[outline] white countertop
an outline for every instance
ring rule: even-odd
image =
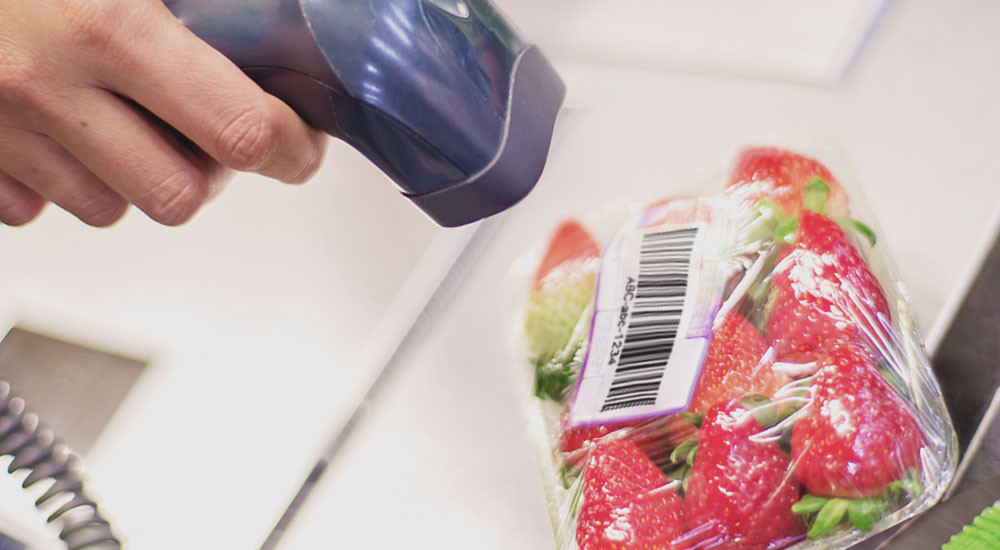
[[[380,408],[336,462],[279,547],[284,550],[337,547],[398,548],[431,542],[438,548],[552,549],[553,545],[541,484],[523,423],[506,336],[509,329],[504,296],[498,291],[510,266],[534,242],[545,237],[556,219],[596,209],[630,194],[695,192],[696,177],[720,163],[738,146],[774,134],[805,133],[827,137],[840,145],[880,225],[881,238],[893,255],[925,335],[953,294],[960,292],[983,240],[992,237],[1000,195],[1000,105],[1000,39],[989,30],[1000,18],[1000,6],[977,3],[899,2],[891,7],[852,70],[839,85],[829,87],[575,64],[559,66],[569,86],[571,112],[537,190],[510,213],[422,350],[383,397]]]
[[[501,284],[512,263],[550,230],[555,220],[637,194],[693,192],[697,176],[720,165],[738,146],[770,136],[806,133],[838,143],[863,188],[910,296],[925,335],[952,295],[960,292],[981,242],[991,234],[1000,196],[1000,37],[995,32],[1000,6],[971,0],[951,3],[892,2],[851,70],[838,85],[823,86],[568,62],[558,63],[570,91],[567,113],[542,180],[528,199],[509,212],[439,320],[319,485],[279,547],[285,549],[404,547],[417,541],[441,548],[552,548],[550,529],[535,461],[524,431],[507,342],[508,319]],[[160,228],[135,213],[110,230],[89,229],[53,208],[28,227],[2,230],[1,320],[149,359],[151,367],[87,459],[91,487],[133,548],[255,548],[260,544],[311,467],[315,455],[375,371],[363,358],[381,343],[372,332],[413,270],[434,239],[446,246],[462,234],[434,227],[357,154],[336,142],[320,175],[299,190],[249,175],[238,175],[219,199],[183,228]]]

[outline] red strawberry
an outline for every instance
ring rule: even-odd
[[[753,438],[764,429],[751,412],[737,401],[715,404],[709,411],[701,430],[684,504],[685,523],[689,534],[686,538],[698,548],[736,548],[745,550],[783,547],[800,538],[805,532],[805,526],[801,518],[791,511],[791,507],[800,497],[800,486],[790,474],[790,457],[773,441]]]
[[[694,435],[696,428],[689,422],[676,413],[664,416],[575,427],[568,426],[571,405],[567,404],[559,418],[557,447],[569,464],[574,465],[580,462],[591,448],[605,437],[627,439],[642,450],[654,463],[665,465],[669,460],[670,450]]]
[[[642,421],[625,421],[570,428],[568,424],[572,404],[567,404],[564,408],[559,419],[557,448],[560,452],[569,453],[582,449],[594,443],[599,439],[611,433],[638,425]]]
[[[639,227],[646,227],[664,224],[690,224],[697,221],[709,221],[711,217],[711,204],[706,200],[699,198],[678,197],[665,199],[652,204],[645,209],[640,220]]]
[[[569,220],[562,223],[556,230],[551,239],[547,250],[536,272],[533,288],[537,289],[541,287],[544,279],[551,277],[554,272],[562,272],[573,271],[576,264],[600,256],[600,249],[596,242],[582,225],[574,220]]]
[[[751,211],[762,198],[769,198],[788,216],[795,216],[803,207],[803,187],[811,181],[818,178],[827,183],[830,188],[827,211],[832,215],[837,216],[848,215],[848,199],[846,193],[827,168],[818,161],[790,151],[771,147],[746,148],[739,156],[734,170],[726,187],[726,194],[737,198],[742,204],[744,210]]]
[[[583,483],[582,502],[577,522],[576,541],[581,550],[671,549],[681,548],[672,542],[683,533],[684,527],[681,515],[682,500],[673,488],[668,486],[671,482],[634,444],[624,440],[608,440],[597,445],[587,463]]]
[[[903,478],[907,469],[920,467],[919,452],[924,443],[924,438],[907,404],[877,370],[871,354],[863,347],[856,344],[839,342],[831,345],[818,362],[819,369],[811,384],[812,397],[793,429],[791,447],[796,476],[812,495],[855,498],[866,498],[882,494],[889,483]]]
[[[705,359],[688,408],[690,412],[705,413],[715,403],[726,402],[749,393],[758,393],[770,396],[792,379],[778,371],[772,370],[773,358],[766,355],[768,347],[759,331],[741,315],[731,311],[712,332]]]
[[[840,339],[854,339],[866,334],[879,338],[882,333],[881,327],[890,324],[890,313],[881,286],[858,251],[835,222],[816,212],[805,210],[800,213],[793,247],[784,250],[774,271],[769,306],[770,310],[767,325],[767,339],[774,348],[780,361],[810,362],[825,342]]]

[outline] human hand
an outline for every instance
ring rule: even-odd
[[[116,222],[132,203],[160,224],[177,225],[186,221],[216,192],[229,169],[250,171],[292,183],[306,181],[322,163],[324,136],[306,125],[286,104],[264,92],[229,61],[182,26],[159,0],[3,0],[0,4],[0,222],[15,226],[33,220],[49,200],[91,225],[104,226]]]

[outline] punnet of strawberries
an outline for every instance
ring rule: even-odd
[[[951,482],[957,462],[955,435],[903,293],[870,220],[852,218],[852,196],[824,164],[804,153],[775,147],[751,147],[740,151],[725,181],[698,197],[667,198],[646,204],[613,235],[593,231],[586,217],[566,220],[554,227],[528,280],[517,329],[529,360],[519,368],[532,385],[526,403],[543,429],[537,438],[559,550],[846,548],[935,504]],[[580,381],[597,371],[607,378],[598,402]],[[610,355],[599,341],[606,308],[612,308]],[[712,246],[679,239],[693,228],[712,237]],[[623,291],[603,296],[620,267]],[[680,358],[681,339],[701,342]],[[631,261],[623,243],[641,240]],[[697,318],[707,319],[702,332],[695,330]],[[669,401],[667,392],[687,399]]]

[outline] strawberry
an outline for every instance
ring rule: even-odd
[[[567,221],[556,230],[535,277],[526,313],[524,327],[535,362],[536,370],[536,395],[559,401],[564,399],[568,389],[574,384],[579,367],[577,355],[585,334],[580,328],[584,314],[593,300],[596,274],[599,266],[600,251],[596,242],[577,221]]]
[[[638,225],[643,228],[664,224],[690,224],[697,221],[709,221],[711,217],[711,204],[706,200],[699,198],[678,197],[661,200],[650,205],[643,212]]]
[[[670,485],[671,481],[633,444],[625,440],[617,439],[602,442],[596,446],[586,465],[582,489],[582,502],[577,522],[576,541],[580,550],[611,550],[644,549],[671,550],[679,548],[673,541],[685,531],[681,516],[682,500]]]
[[[735,400],[714,405],[708,411],[699,437],[684,503],[685,524],[689,534],[686,539],[698,548],[737,548],[746,550],[782,547],[799,539],[805,532],[805,526],[801,518],[790,510],[800,496],[800,486],[789,473],[791,465],[789,456],[770,438],[754,437],[764,429],[751,410]]]
[[[627,439],[639,448],[655,463],[664,465],[668,462],[670,450],[693,435],[696,429],[692,424],[677,414],[574,427],[568,425],[571,408],[567,403],[559,419],[556,447],[563,454],[566,461],[571,466],[577,465],[591,448],[604,438],[612,438]]]
[[[803,187],[816,178],[828,183],[830,189],[828,212],[833,216],[842,216],[848,214],[848,199],[846,193],[827,168],[818,161],[790,151],[771,147],[756,147],[742,150],[725,190],[726,195],[736,198],[742,205],[743,211],[752,211],[762,199],[770,199],[785,215],[794,216],[803,208]]]
[[[580,223],[574,220],[569,220],[562,223],[556,230],[550,240],[548,248],[536,272],[534,283],[534,289],[539,289],[547,278],[562,277],[561,273],[576,271],[581,263],[585,263],[600,255],[600,249],[595,240]]]
[[[750,393],[759,393],[770,397],[792,379],[778,371],[772,370],[773,360],[767,352],[768,347],[759,331],[739,313],[729,312],[713,330],[700,374],[687,410],[696,413],[705,413],[715,403],[726,402]]]
[[[854,339],[864,336],[877,340],[881,338],[882,326],[890,325],[890,313],[887,302],[879,282],[869,269],[864,259],[837,223],[817,212],[806,210],[799,213],[793,246],[782,251],[774,271],[768,304],[767,339],[777,352],[778,361],[809,362],[825,342],[840,339]]]
[[[557,449],[563,453],[571,453],[591,446],[600,439],[612,433],[620,433],[626,429],[630,430],[643,424],[643,420],[630,420],[583,426],[572,427],[568,425],[571,408],[568,403],[559,418]]]
[[[904,478],[908,470],[920,468],[919,456],[924,437],[909,407],[898,393],[879,372],[869,351],[856,343],[836,342],[818,360],[818,370],[811,383],[811,401],[807,403],[793,429],[791,444],[795,475],[812,495],[830,497],[865,498],[881,495],[890,483]]]

